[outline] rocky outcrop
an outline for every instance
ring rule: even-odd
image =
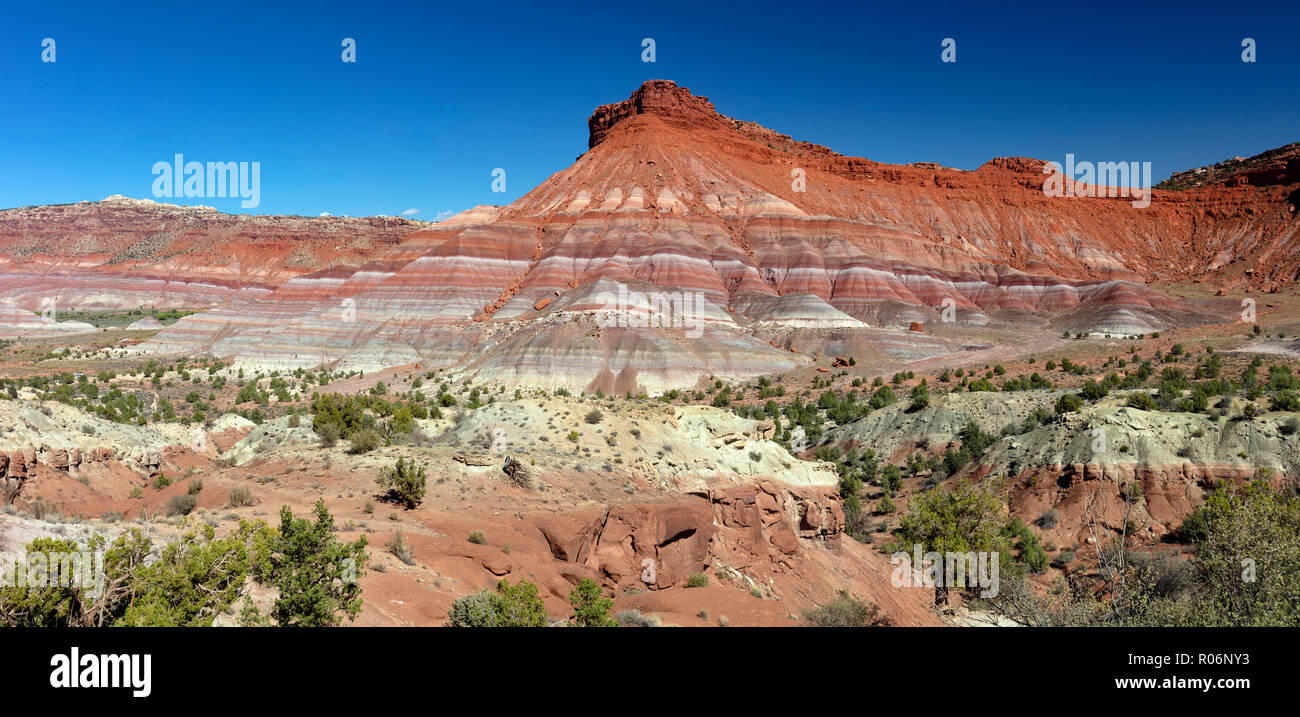
[[[158,423],[145,426],[114,423],[71,406],[55,402],[14,401],[0,400],[0,478],[35,479],[40,471],[54,471],[76,475],[93,464],[119,464],[142,476],[156,476],[176,453],[215,452],[206,436],[231,431],[248,432],[255,424],[231,413],[221,417],[210,427],[202,430],[181,424]],[[287,418],[278,421],[285,425]]]
[[[1095,510],[1109,527],[1124,527],[1125,490],[1138,496],[1133,519],[1142,540],[1156,540],[1176,529],[1220,480],[1238,482],[1265,477],[1279,485],[1300,475],[1300,446],[1288,432],[1289,421],[1300,419],[1296,413],[1274,412],[1241,421],[1241,405],[1225,405],[1220,415],[1139,410],[1125,405],[1125,397],[1113,396],[1042,424],[1025,420],[1036,410],[1052,415],[1060,390],[954,393],[933,396],[927,408],[912,413],[900,402],[831,431],[832,440],[844,448],[872,448],[882,460],[898,462],[915,451],[934,453],[960,443],[959,432],[971,420],[993,436],[1010,426],[1010,434],[1000,436],[979,461],[958,476],[1005,481],[1012,513],[1033,521],[1051,509],[1058,511],[1058,526],[1045,531],[1060,545],[1086,540],[1085,506],[1095,499]]]
[[[598,107],[589,119],[589,148],[594,148],[604,139],[611,129],[624,120],[639,114],[653,114],[686,128],[700,128],[723,129],[728,126],[728,120],[718,113],[708,98],[694,95],[688,90],[666,80],[651,80],[646,82],[626,100]]]
[[[606,511],[538,517],[532,521],[549,545],[554,559],[585,566],[599,575],[606,586],[620,591],[632,588],[654,590],[683,586],[689,576],[719,563],[741,572],[756,566],[792,570],[802,550],[838,548],[843,528],[843,515],[835,490],[784,486],[771,480],[754,484],[719,487],[706,495],[694,495],[663,501],[611,505]]]

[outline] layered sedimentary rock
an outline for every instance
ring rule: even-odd
[[[16,208],[0,211],[0,302],[38,312],[54,306],[55,311],[142,308],[204,308],[222,303],[237,295],[263,295],[289,278],[342,263],[356,265],[427,223],[388,217],[355,218],[228,215],[207,207],[185,207],[115,196],[96,202]]]
[[[719,114],[711,103],[670,82],[649,81],[625,101],[598,108],[589,121],[589,151],[510,206],[474,208],[387,246],[376,241],[358,265],[297,272],[281,257],[233,292],[214,276],[203,286],[227,287],[221,306],[183,319],[137,348],[147,352],[209,354],[259,366],[371,368],[414,362],[517,383],[622,391],[693,385],[701,376],[746,376],[789,369],[808,360],[761,337],[771,330],[897,331],[905,340],[879,342],[882,354],[904,361],[945,351],[941,344],[908,338],[909,327],[944,322],[973,326],[999,321],[1098,334],[1133,334],[1223,319],[1149,287],[1152,282],[1212,276],[1235,288],[1252,282],[1265,289],[1294,279],[1295,262],[1250,268],[1295,248],[1297,225],[1293,176],[1283,173],[1270,184],[1217,185],[1182,191],[1154,191],[1150,206],[1141,209],[1129,198],[1045,196],[1043,161],[1005,157],[968,172],[927,164],[889,165],[851,157]]]
[[[10,305],[0,304],[0,340],[14,339],[24,337],[38,337],[70,335],[96,331],[94,326],[83,322],[73,321],[60,322],[50,316],[38,314]]]

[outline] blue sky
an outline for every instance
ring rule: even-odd
[[[1157,180],[1175,171],[1300,140],[1300,43],[1296,42],[1300,3],[1174,3],[1133,8],[1115,4],[1011,2],[955,4],[948,10],[931,3],[698,3],[303,3],[210,3],[203,10],[180,3],[28,3],[7,6],[0,30],[0,68],[6,102],[0,116],[0,207],[95,200],[113,194],[152,198],[153,164],[183,153],[188,161],[260,161],[261,204],[244,210],[237,198],[165,200],[235,212],[365,216],[417,210],[420,220],[482,204],[508,204],[586,151],[586,120],[594,106],[623,99],[645,79],[668,78],[712,99],[720,111],[849,154],[889,162],[933,161],[970,170],[995,156],[1151,162]],[[941,40],[956,39],[957,63],[941,63]],[[357,63],[340,61],[344,37],[357,40]],[[1241,62],[1243,37],[1257,41],[1257,63]],[[507,169],[506,193],[491,192],[492,169]],[[56,63],[41,63],[42,38],[56,40]],[[656,39],[656,63],[640,61],[645,36]]]

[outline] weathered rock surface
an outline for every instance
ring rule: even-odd
[[[1112,396],[1028,430],[999,438],[980,461],[962,474],[978,479],[991,478],[1006,481],[1012,513],[1032,520],[1053,508],[1060,513],[1059,526],[1046,531],[1060,543],[1087,539],[1084,510],[1095,497],[1095,512],[1109,528],[1124,526],[1124,491],[1138,483],[1141,496],[1133,516],[1143,539],[1154,540],[1176,529],[1201,501],[1202,495],[1220,480],[1238,481],[1265,476],[1278,483],[1300,475],[1300,442],[1286,432],[1285,423],[1298,417],[1296,413],[1270,412],[1252,420],[1234,420],[1240,407],[1217,418],[1197,413],[1145,411],[1125,406],[1123,397]],[[1061,391],[955,393],[933,396],[929,407],[909,414],[905,401],[892,405],[830,432],[833,441],[844,447],[872,447],[881,459],[899,461],[913,452],[934,452],[960,443],[959,432],[969,420],[996,436],[1007,426],[1021,426],[1036,408],[1051,414]]]
[[[879,342],[885,355],[905,360],[952,350],[907,329],[948,319],[961,327],[1003,322],[1079,332],[1130,334],[1223,320],[1224,314],[1168,296],[1147,283],[1210,277],[1229,288],[1272,288],[1295,279],[1300,253],[1294,177],[1286,170],[1267,182],[1154,192],[1149,208],[1136,208],[1128,198],[1044,196],[1042,160],[998,158],[971,172],[932,164],[890,165],[854,158],[719,114],[710,102],[666,80],[648,82],[625,101],[599,107],[589,120],[589,151],[508,207],[477,207],[396,240],[410,226],[394,220],[311,220],[299,218],[236,218],[193,209],[167,209],[170,224],[151,219],[158,208],[129,205],[24,208],[0,216],[0,276],[8,277],[6,295],[24,307],[71,275],[59,305],[221,305],[177,322],[133,350],[215,356],[245,364],[284,368],[321,365],[369,370],[417,361],[509,383],[623,392],[693,386],[702,376],[743,377],[788,370],[809,360],[756,335],[774,327],[859,332],[873,327],[905,338]],[[73,245],[84,222],[123,223],[112,239]],[[93,281],[79,266],[99,262]],[[289,252],[283,238],[306,236]]]

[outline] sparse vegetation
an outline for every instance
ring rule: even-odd
[[[382,469],[377,481],[381,488],[385,489],[390,499],[403,505],[408,509],[413,509],[421,503],[426,493],[426,468],[412,460],[408,461],[404,458],[399,458],[395,464]]]
[[[881,615],[880,609],[876,606],[856,599],[846,591],[842,591],[835,600],[803,613],[803,619],[811,625],[819,627],[865,627],[886,626],[892,623]]]
[[[537,585],[524,579],[514,586],[504,577],[493,592],[484,590],[457,599],[449,611],[449,624],[454,627],[544,627],[547,623],[544,603],[538,595]]]

